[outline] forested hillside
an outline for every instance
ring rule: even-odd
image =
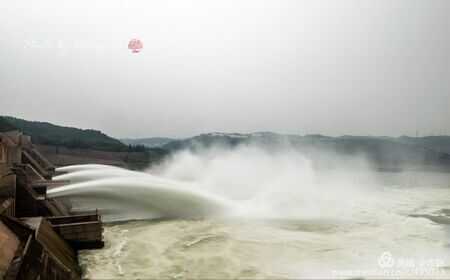
[[[129,147],[118,140],[117,140],[99,131],[90,129],[82,129],[55,125],[47,122],[29,121],[12,117],[0,117],[0,130],[6,131],[14,127],[21,131],[25,134],[31,136],[33,143],[45,145],[56,145],[71,148],[87,148],[105,151],[126,151]]]

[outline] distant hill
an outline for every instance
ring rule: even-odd
[[[312,159],[314,163],[320,167],[325,166],[341,165],[340,158],[344,157],[361,156],[367,159],[375,168],[390,170],[400,170],[404,168],[433,169],[444,169],[450,172],[450,136],[406,137],[408,136],[396,137],[346,136],[334,137],[319,135],[287,135],[268,132],[260,132],[247,134],[237,133],[208,133],[185,139],[157,138],[131,139],[123,139],[122,142],[96,130],[65,127],[43,122],[29,121],[11,117],[0,117],[0,132],[17,129],[32,137],[32,141],[36,144],[58,165],[94,162],[118,165],[131,168],[145,168],[150,164],[160,162],[173,153],[182,149],[199,150],[206,148],[220,146],[226,148],[231,148],[241,145],[257,145],[267,150],[292,149],[302,152]]]
[[[124,139],[120,139],[121,142],[127,145],[132,145],[136,146],[137,145],[141,145],[149,148],[153,148],[160,147],[176,139],[161,137],[153,137],[151,138],[140,138],[134,139],[128,138]]]
[[[14,126],[3,117],[0,117],[0,132],[5,132],[15,130],[17,130],[18,129]]]
[[[415,137],[401,136],[403,137],[395,138],[395,141],[402,143],[425,147],[432,149],[436,151],[448,153],[450,154],[450,136],[431,136],[419,137]]]
[[[15,128],[32,137],[33,143],[37,144],[62,146],[70,148],[87,148],[105,151],[126,151],[128,147],[118,140],[108,136],[100,131],[89,129],[82,129],[55,125],[47,122],[29,121],[12,117],[0,117],[0,125],[4,124],[1,129],[7,129],[8,125]]]
[[[168,153],[166,150],[158,148],[147,148],[141,145],[127,145],[99,131],[90,129],[81,129],[70,127],[64,127],[45,122],[29,121],[11,117],[4,117],[0,116],[0,132],[15,130],[20,130],[25,134],[31,136],[32,141],[43,155],[57,166],[79,164],[93,163],[114,165],[132,169],[142,169],[148,167],[149,165],[163,160]]]

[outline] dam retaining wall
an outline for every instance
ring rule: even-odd
[[[72,215],[63,203],[55,199],[47,199],[47,188],[60,185],[67,182],[58,182],[51,179],[55,173],[55,168],[33,145],[30,138],[17,131],[0,133],[0,278],[7,279],[81,279],[81,270],[78,263],[77,252],[81,249],[91,249],[100,248],[104,245],[102,237],[103,228],[100,215],[95,210],[91,213]]]

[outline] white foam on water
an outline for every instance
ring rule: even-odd
[[[378,262],[380,256],[387,251],[397,261],[408,258],[418,262],[422,260],[439,260],[443,263],[437,268],[443,275],[427,274],[427,278],[448,278],[450,261],[449,245],[450,233],[448,226],[436,223],[424,217],[410,215],[437,215],[450,204],[449,184],[429,186],[426,182],[412,183],[411,178],[426,177],[419,174],[401,174],[399,182],[392,179],[394,174],[376,174],[369,169],[363,160],[346,161],[336,170],[317,170],[306,158],[296,153],[271,153],[248,147],[227,151],[216,151],[199,154],[183,152],[173,156],[171,160],[144,172],[129,171],[115,167],[81,166],[65,169],[71,172],[57,177],[73,183],[49,191],[49,196],[69,199],[75,209],[99,209],[105,220],[122,220],[168,218],[163,221],[144,221],[105,226],[105,236],[107,247],[103,250],[82,253],[81,262],[89,264],[84,276],[91,278],[259,278],[337,278],[336,272],[356,272],[352,277],[385,278]],[[425,278],[408,270],[389,278]],[[378,273],[371,276],[358,270]]]

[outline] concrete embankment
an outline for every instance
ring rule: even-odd
[[[81,270],[78,263],[77,252],[81,249],[91,249],[103,247],[101,218],[96,211],[75,215],[71,215],[65,205],[56,199],[47,198],[47,188],[64,183],[52,180],[55,173],[55,168],[33,145],[30,138],[17,131],[5,132],[0,134],[0,277],[7,279],[81,279]]]

